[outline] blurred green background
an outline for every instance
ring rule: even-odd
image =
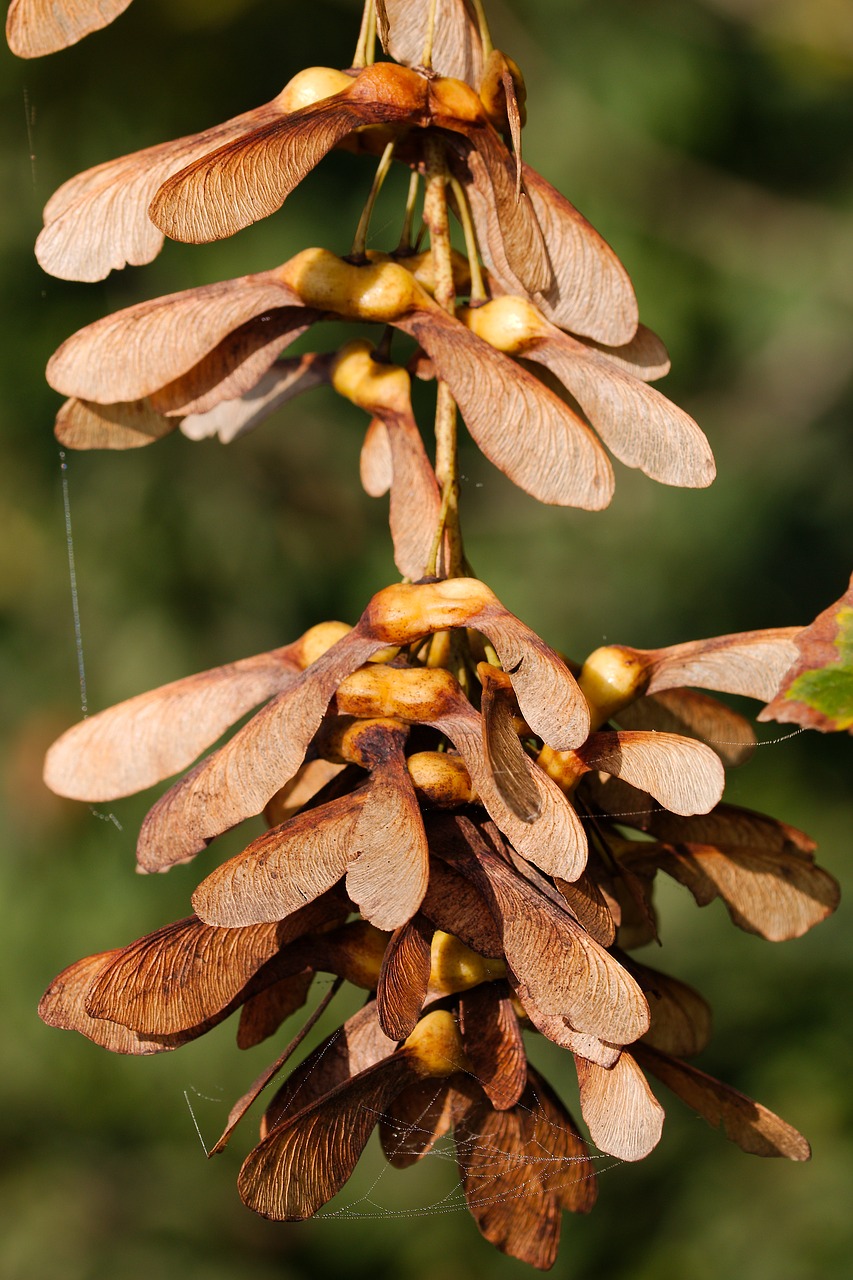
[[[30,255],[44,201],[63,179],[106,158],[212,124],[269,98],[303,65],[348,65],[359,21],[356,0],[138,0],[112,28],[35,65],[0,51],[0,265],[3,313],[0,352],[3,797],[1,975],[4,1015],[0,1269],[6,1280],[134,1280],[154,1274],[184,1280],[520,1276],[525,1269],[489,1250],[454,1200],[455,1168],[441,1157],[392,1176],[373,1154],[342,1197],[343,1212],[305,1225],[269,1225],[241,1208],[233,1183],[251,1132],[208,1166],[183,1095],[210,1143],[232,1103],[271,1056],[270,1046],[239,1054],[230,1024],[176,1055],[122,1060],[38,1023],[34,1009],[43,987],[71,959],[129,941],[184,913],[201,867],[143,880],[133,873],[134,833],[150,797],[95,811],[52,798],[39,783],[44,747],[81,713],[58,452],[50,427],[59,400],[41,380],[46,357],[75,328],[134,300],[273,265],[313,242],[345,253],[370,179],[370,162],[332,155],[274,217],[220,246],[168,246],[156,263],[87,287],[44,277]],[[701,422],[718,457],[719,481],[704,493],[669,491],[619,467],[612,510],[597,515],[540,508],[466,447],[463,515],[471,561],[500,597],[548,640],[578,657],[604,640],[651,646],[737,629],[805,622],[842,593],[850,571],[853,474],[853,10],[840,0],[501,0],[488,6],[499,40],[525,68],[531,109],[524,154],[604,232],[634,276],[643,317],[669,344],[675,369],[663,388]],[[317,392],[231,448],[171,438],[143,452],[69,456],[68,477],[89,705],[93,710],[187,673],[286,642],[323,617],[356,618],[371,592],[393,579],[383,504],[364,497],[356,481],[363,415]],[[744,1156],[670,1098],[662,1146],[638,1167],[603,1160],[599,1206],[588,1220],[566,1220],[558,1277],[658,1280],[815,1280],[850,1275],[853,931],[849,903],[807,938],[778,947],[734,930],[719,902],[699,913],[683,889],[663,893],[663,968],[696,984],[716,1006],[716,1035],[701,1064],[781,1113],[813,1141],[813,1163],[796,1167]],[[820,840],[822,864],[851,885],[851,739],[804,735],[763,747],[731,781],[728,796],[804,827]],[[374,245],[391,248],[399,232],[393,190],[374,218]],[[571,1106],[573,1073],[567,1058],[549,1057],[548,1074]],[[785,727],[762,726],[763,739],[783,738]]]

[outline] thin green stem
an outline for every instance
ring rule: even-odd
[[[391,165],[395,144],[393,140],[386,145],[376,170],[371,188],[360,217],[358,225],[353,239],[350,257],[355,261],[363,261],[365,257],[366,241],[374,205]]]
[[[433,48],[435,32],[436,20],[437,0],[430,0],[430,5],[428,13],[427,29],[422,60],[422,66],[426,69],[431,69],[432,65]]]
[[[482,0],[471,0],[477,19],[480,37],[484,58],[488,58],[494,48],[489,27]]]
[[[417,170],[413,170],[410,178],[404,219],[399,242],[395,252],[396,256],[408,256],[413,253],[412,234],[418,192],[420,180],[420,176]]]
[[[371,14],[375,18],[374,0],[365,0],[357,44],[352,64],[353,68],[364,68],[367,64],[369,31],[371,23]]]
[[[455,199],[459,218],[464,234],[471,278],[469,306],[475,307],[483,305],[488,299],[479,258],[479,248],[467,198],[461,185],[455,177],[451,176],[450,183]]]

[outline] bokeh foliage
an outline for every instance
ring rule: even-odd
[[[52,798],[38,781],[43,747],[80,713],[59,458],[50,428],[58,401],[41,380],[45,358],[72,329],[134,300],[272,265],[313,242],[345,253],[369,180],[369,163],[332,155],[273,218],[219,246],[169,246],[154,264],[88,287],[45,278],[30,255],[42,203],[64,178],[105,158],[214,123],[271,97],[302,65],[349,63],[358,21],[356,0],[138,0],[112,28],[36,65],[0,52],[0,271],[2,278],[0,541],[3,684],[2,995],[7,1027],[3,1077],[0,1271],[11,1280],[179,1277],[183,1280],[294,1280],[328,1274],[424,1280],[520,1274],[520,1267],[490,1253],[463,1212],[440,1211],[455,1174],[440,1158],[391,1179],[375,1158],[342,1200],[365,1219],[279,1227],[251,1217],[232,1186],[243,1144],[206,1166],[182,1095],[188,1089],[207,1139],[266,1059],[269,1047],[239,1055],[229,1025],[176,1055],[124,1061],[38,1024],[33,1009],[56,970],[81,954],[120,944],[186,913],[196,868],[145,881],[133,875],[132,844],[145,802],[127,801],[99,814]],[[737,629],[808,621],[841,593],[850,573],[853,411],[853,31],[845,4],[780,0],[505,0],[489,5],[500,40],[524,67],[531,97],[525,155],[602,229],[634,276],[644,318],[670,345],[675,370],[662,389],[696,416],[716,450],[720,478],[709,492],[668,491],[620,468],[612,510],[599,515],[543,509],[513,488],[472,449],[464,454],[463,518],[471,562],[503,600],[552,643],[577,656],[605,640],[652,646]],[[141,452],[67,458],[89,703],[92,710],[183,674],[285,642],[325,616],[354,620],[371,592],[394,578],[383,505],[363,496],[356,479],[363,415],[318,391],[230,449],[172,438]],[[669,1100],[663,1145],[640,1167],[612,1167],[602,1176],[600,1206],[588,1221],[566,1221],[559,1277],[811,1280],[847,1276],[853,1240],[849,1213],[852,935],[849,905],[807,938],[776,947],[732,930],[719,903],[698,914],[683,889],[665,894],[663,966],[693,981],[716,1006],[716,1035],[703,1063],[784,1115],[813,1140],[813,1164],[790,1167],[746,1158]],[[803,826],[821,841],[821,861],[849,887],[852,816],[850,739],[804,735],[761,749],[731,781],[728,796]],[[393,190],[376,211],[373,243],[388,248],[398,234]],[[571,1106],[572,1092],[562,1056],[548,1072]]]

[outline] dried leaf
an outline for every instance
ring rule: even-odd
[[[379,1021],[384,1033],[394,1040],[403,1040],[413,1031],[421,1012],[429,984],[432,929],[422,916],[416,915],[395,931],[386,948],[376,990],[376,1001]]]
[[[195,857],[211,839],[240,822],[263,811],[266,804],[297,771],[339,682],[383,646],[354,629],[343,637],[294,680],[226,744],[167,792],[148,814],[141,829],[137,851],[138,866],[147,871],[164,869]]]
[[[809,1160],[811,1153],[809,1145],[802,1135],[765,1107],[694,1067],[644,1046],[637,1046],[636,1053],[639,1063],[665,1084],[714,1128],[722,1128],[725,1135],[748,1153],[763,1156],[782,1156],[795,1161]]]
[[[651,478],[666,484],[684,487],[706,487],[714,480],[715,470],[712,452],[704,435],[692,418],[654,389],[602,354],[554,328],[550,336],[525,349],[525,358],[544,365],[556,375],[577,401],[611,452],[625,465],[638,468]]]
[[[6,23],[7,40],[12,51],[20,57],[35,58],[69,47],[87,35],[108,25],[128,7],[132,0],[11,0]]]
[[[423,306],[393,323],[416,338],[434,363],[438,376],[449,384],[472,438],[487,458],[521,488],[544,503],[598,510],[607,506],[613,494],[613,474],[608,459],[587,424],[535,376],[485,342],[439,308]]]
[[[71,798],[103,802],[139,791],[185,768],[245,712],[288,687],[297,677],[299,668],[294,655],[295,646],[288,646],[190,676],[137,696],[90,717],[68,730],[49,750],[45,765],[45,781],[54,792]]]
[[[665,1112],[652,1093],[642,1072],[631,1054],[623,1052],[612,1068],[604,1069],[581,1058],[575,1059],[580,1090],[581,1111],[593,1142],[600,1150],[627,1161],[634,1161],[645,1158],[660,1140]]]
[[[104,405],[71,398],[64,403],[57,415],[54,432],[59,443],[66,447],[81,450],[102,448],[120,450],[145,446],[173,432],[179,424],[177,420],[168,418],[154,411],[146,400]]]
[[[45,374],[50,385],[63,394],[105,404],[142,399],[187,373],[240,326],[283,308],[288,326],[294,319],[294,309],[301,309],[305,323],[316,317],[316,313],[304,309],[300,298],[281,282],[274,270],[194,288],[143,302],[103,318],[72,335],[51,357]]]
[[[820,614],[814,622],[793,637],[797,652],[792,669],[786,673],[772,699],[759,715],[759,720],[774,720],[785,723],[794,723],[823,732],[853,730],[853,576],[845,594]]]
[[[472,1073],[496,1110],[504,1111],[517,1104],[527,1084],[527,1060],[518,1020],[506,988],[494,983],[486,983],[466,991],[460,999],[459,1014],[463,1045]]]
[[[238,1176],[238,1190],[245,1204],[267,1218],[293,1221],[310,1217],[345,1185],[379,1117],[401,1090],[418,1078],[416,1067],[404,1051],[371,1066],[272,1129],[246,1159]]]
[[[665,733],[594,733],[578,753],[590,769],[598,769],[618,777],[658,799],[669,811],[682,815],[709,812],[721,798],[725,783],[724,771],[719,758],[710,748],[692,739]]]
[[[756,741],[756,736],[748,720],[715,698],[687,689],[671,689],[641,698],[618,712],[615,717],[624,729],[634,731],[675,733],[702,741],[713,748],[727,766],[743,764],[752,756]]]
[[[201,919],[213,925],[232,928],[282,920],[338,882],[345,874],[352,851],[353,833],[367,793],[363,790],[331,801],[319,808],[300,813],[257,839],[241,853],[222,864],[200,884],[193,895],[193,907]]]
[[[464,81],[476,89],[481,79],[483,68],[482,48],[477,25],[464,0],[438,0],[435,13],[435,28],[432,49],[431,67],[439,75]],[[420,66],[423,60],[429,15],[429,4],[419,0],[380,0],[376,7],[383,49],[396,61],[410,67]]]
[[[188,414],[180,424],[181,433],[196,441],[216,435],[222,444],[226,444],[252,430],[289,400],[324,383],[327,377],[328,357],[314,353],[309,353],[300,357],[280,360],[250,389],[238,398],[226,400],[205,411]]]

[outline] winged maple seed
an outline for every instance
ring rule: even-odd
[[[348,257],[310,247],[278,267],[136,304],[73,334],[50,359],[48,381],[66,397],[55,432],[66,447],[131,449],[180,429],[190,439],[236,440],[298,394],[325,384],[369,415],[360,472],[368,494],[390,494],[390,529],[401,582],[376,592],[356,624],[322,622],[291,644],[179,680],[83,720],[50,748],[44,777],[57,793],[86,801],[108,802],[182,774],[151,807],[138,839],[137,869],[153,873],[192,860],[224,832],[264,813],[269,828],[201,879],[190,917],[69,966],[43,996],[41,1017],[120,1054],[147,1055],[177,1049],[238,1012],[238,1046],[263,1042],[309,1001],[317,973],[333,981],[300,1030],[233,1108],[215,1152],[292,1057],[344,982],[363,990],[367,1003],[291,1071],[268,1105],[238,1183],[244,1202],[268,1218],[307,1218],[344,1187],[374,1127],[390,1164],[403,1169],[452,1140],[466,1204],[487,1241],[540,1269],[555,1262],[563,1210],[588,1213],[596,1197],[594,1151],[638,1161],[659,1142],[664,1113],[647,1077],[660,1081],[748,1152],[804,1160],[809,1146],[784,1120],[688,1063],[710,1040],[710,1008],[698,991],[628,954],[661,935],[653,891],[659,870],[686,886],[700,906],[720,897],[735,924],[773,941],[800,936],[835,910],[837,884],[813,862],[814,842],[786,823],[722,802],[726,769],[747,760],[756,742],[750,721],[712,696],[715,691],[770,701],[812,638],[793,628],[746,632],[652,650],[607,645],[576,666],[556,653],[470,573],[460,536],[456,409],[485,456],[523,490],[548,503],[599,510],[614,492],[609,453],[661,483],[702,488],[715,476],[710,446],[694,421],[649,385],[670,369],[663,343],[640,323],[632,284],[615,254],[577,210],[521,159],[526,90],[519,66],[492,43],[481,0],[367,0],[353,67],[300,71],[272,101],[209,129],[102,164],[66,182],[47,204],[36,256],[50,273],[84,281],[154,259],[166,235],[195,243],[224,237],[274,212],[334,147],[381,157]],[[115,18],[130,1],[12,0],[9,42],[25,57],[69,44]],[[372,204],[394,159],[412,173],[399,243],[389,252],[366,250]],[[526,1057],[540,1035],[573,1054],[586,1137]],[[377,324],[379,337],[291,358],[286,349],[325,320]],[[412,407],[411,377],[436,382],[435,451],[431,461]],[[449,214],[459,220],[466,253],[451,249]],[[414,226],[421,187],[424,249]],[[393,61],[375,62],[377,38]]]

